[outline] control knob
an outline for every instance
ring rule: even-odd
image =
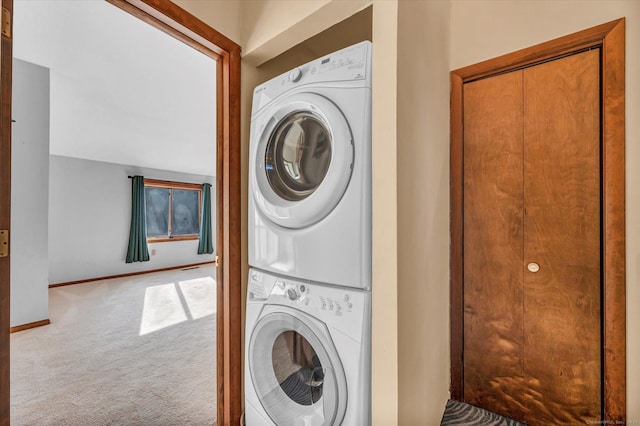
[[[302,73],[300,69],[298,68],[296,68],[289,72],[289,80],[293,82],[295,82],[299,81],[302,75]]]
[[[294,288],[289,288],[287,291],[288,298],[293,301],[298,300],[300,296],[300,295],[296,289]]]

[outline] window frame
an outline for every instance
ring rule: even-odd
[[[151,179],[146,179],[145,177],[144,182],[145,190],[147,187],[154,188],[162,188],[169,189],[169,206],[168,229],[169,235],[167,236],[151,237],[147,236],[147,243],[173,242],[176,241],[199,240],[199,232],[195,234],[176,235],[172,235],[172,207],[173,189],[198,191],[198,230],[200,230],[200,221],[202,214],[202,185],[180,182]],[[146,202],[145,204],[145,215],[146,213]]]

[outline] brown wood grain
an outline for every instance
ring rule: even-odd
[[[241,113],[241,53],[239,48],[230,52],[228,95],[229,105],[229,135],[228,166],[231,171],[229,185],[230,194],[228,207],[229,211],[229,271],[228,282],[230,306],[228,311],[229,329],[228,343],[230,347],[230,361],[227,366],[230,373],[227,386],[231,389],[228,401],[230,408],[230,424],[238,425],[243,412],[242,383],[243,360],[242,337],[243,328],[242,313],[243,300],[241,291],[242,273],[242,240],[241,236],[242,222],[241,212],[242,199],[241,186],[242,181],[241,164],[242,160],[240,135],[241,131],[240,117]]]
[[[450,157],[450,225],[451,232],[450,277],[450,353],[451,360],[450,377],[450,388],[451,398],[462,401],[463,395],[463,316],[463,255],[462,250],[463,236],[462,232],[463,224],[462,202],[463,198],[463,172],[462,168],[463,148],[463,119],[462,115],[463,83],[460,77],[451,73],[450,136],[451,140]]]
[[[51,323],[49,319],[45,319],[45,320],[38,321],[25,324],[11,327],[10,329],[10,333],[13,333],[26,330],[43,326],[48,325]]]
[[[223,241],[225,255],[222,260],[223,282],[228,283],[227,287],[223,289],[223,296],[221,303],[225,313],[223,330],[224,340],[222,351],[224,357],[217,363],[222,365],[222,370],[218,370],[218,382],[220,387],[218,397],[218,415],[225,419],[224,425],[238,425],[242,414],[242,325],[241,314],[242,310],[241,283],[242,262],[241,255],[241,181],[240,118],[240,53],[237,49],[224,58],[222,78],[226,81],[225,86],[223,117],[224,129],[223,145],[225,153],[223,164],[223,172],[218,174],[223,181],[222,205],[227,206],[223,212],[223,226],[225,234]]]
[[[167,242],[185,241],[190,240],[199,240],[199,234],[189,234],[187,235],[177,235],[170,237],[162,236],[164,237],[148,237],[147,240],[148,244]]]
[[[228,241],[226,228],[223,220],[225,213],[224,203],[225,195],[222,190],[226,185],[221,172],[224,168],[226,158],[224,154],[228,149],[224,142],[226,131],[224,126],[218,125],[216,131],[216,157],[217,161],[216,168],[216,201],[217,233],[216,250],[219,254],[228,252]],[[220,351],[221,343],[225,341],[226,325],[221,327],[218,322],[216,330],[217,351],[216,355],[217,393],[216,397],[217,411],[217,419],[224,418],[224,375],[225,362],[224,351]],[[218,312],[225,312],[224,304],[226,289],[224,285],[224,258],[219,255],[217,273],[217,298],[216,303]],[[217,87],[224,87],[224,69],[228,68],[228,64],[223,64],[223,60],[218,60],[216,73]],[[218,99],[216,114],[217,123],[224,123],[224,109],[222,104],[225,100],[227,95],[223,93],[222,100]],[[216,321],[220,320],[219,314]]]
[[[602,46],[602,208],[604,301],[603,324],[603,419],[624,422],[626,418],[626,354],[625,199],[624,145],[625,119],[624,102],[625,59],[624,55],[625,23],[623,18],[587,30],[467,67],[452,71],[452,82],[459,80],[464,83],[483,77],[520,68],[558,56],[593,46]],[[451,219],[451,243],[451,330],[452,348],[451,367],[452,377],[464,377],[462,358],[454,353],[455,341],[462,342],[463,338],[462,328],[454,326],[457,320],[454,314],[462,310],[462,250],[461,246],[462,222]],[[455,154],[456,146],[462,138],[462,123],[456,119],[451,121],[451,162],[459,160],[459,164],[451,164],[452,171],[461,167],[462,159]],[[462,197],[456,196],[456,189],[462,185],[460,176],[452,172],[451,191],[452,215],[463,207],[454,205],[458,198],[462,204]],[[458,96],[452,83],[451,104],[451,118],[462,115],[462,103],[456,100]],[[453,398],[464,400],[464,394],[457,398],[456,382],[452,381],[451,388]]]
[[[523,293],[521,261],[523,250],[523,197],[522,164],[523,150],[522,71],[517,71],[465,84],[464,89],[464,206],[463,211],[464,225],[464,397],[467,402],[516,419],[525,417],[526,405],[522,399],[523,377]]]
[[[604,253],[603,265],[604,271],[604,366],[604,418],[613,421],[626,422],[626,311],[625,196],[625,20],[623,19],[604,37],[602,49],[603,60],[602,69],[602,96],[603,156],[602,160],[603,176],[603,231]]]
[[[144,185],[152,187],[168,188],[185,189],[201,191],[202,187],[202,184],[197,184],[180,182],[160,180],[154,179],[150,179],[144,178]]]
[[[10,233],[11,189],[11,109],[12,88],[11,84],[12,76],[12,39],[2,35],[0,42],[0,229],[7,229]],[[10,255],[0,259],[0,426],[8,426],[10,422],[10,341],[9,337],[10,323]],[[2,0],[2,7],[13,12],[13,0]]]
[[[524,273],[524,365],[528,411],[529,415],[521,419],[530,424],[576,424],[600,420],[601,382],[601,322],[600,171],[600,50],[596,49],[524,69],[524,193],[526,210],[524,224],[524,260],[519,266]],[[534,273],[526,269],[529,262],[539,263],[540,270]]]

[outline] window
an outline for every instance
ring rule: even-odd
[[[201,213],[201,195],[202,189],[200,185],[174,182],[161,181],[145,179],[146,226],[148,242],[157,242],[198,239]]]

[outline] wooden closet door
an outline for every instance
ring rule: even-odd
[[[600,51],[596,49],[553,61],[524,70],[524,188],[525,208],[524,231],[524,363],[529,409],[538,424],[584,424],[586,420],[600,420],[601,388],[601,300],[600,155]],[[539,271],[534,273],[526,269],[529,262],[539,263]]]
[[[525,409],[524,403],[521,399],[523,384],[523,272],[522,268],[523,246],[523,188],[522,161],[523,152],[522,70],[466,84],[464,90],[464,288],[464,394],[466,401],[505,415],[521,416]]]
[[[468,402],[533,425],[562,424],[584,424],[586,420],[599,420],[601,405],[600,344],[601,340],[600,153],[600,121],[599,50],[592,50],[517,71],[464,84],[464,206],[463,210],[464,236],[464,345],[463,349],[464,399]]]

